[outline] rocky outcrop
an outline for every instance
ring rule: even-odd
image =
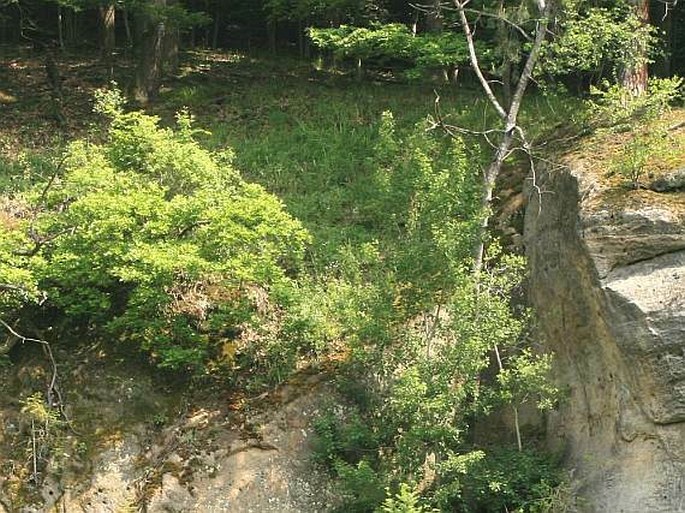
[[[78,512],[93,513],[120,513],[140,511],[175,513],[258,513],[322,513],[333,509],[337,500],[328,475],[314,464],[312,457],[313,429],[311,423],[321,407],[336,397],[324,374],[301,372],[286,384],[255,397],[238,399],[228,392],[186,394],[170,388],[144,368],[116,364],[88,353],[88,358],[75,358],[62,351],[56,351],[74,429],[54,430],[51,439],[37,442],[42,456],[34,479],[30,463],[25,471],[21,468],[33,438],[22,409],[21,390],[34,386],[26,381],[35,375],[38,384],[44,377],[37,359],[28,359],[18,366],[0,368],[0,477],[0,513]],[[18,369],[28,369],[29,377],[18,378]]]
[[[582,160],[576,160],[564,168],[543,173],[538,184],[546,193],[533,196],[526,213],[525,242],[531,270],[530,295],[539,317],[540,333],[557,356],[556,375],[564,393],[559,409],[549,419],[548,437],[552,446],[565,452],[579,482],[587,511],[599,513],[673,513],[685,511],[685,193],[619,190],[604,184],[585,168]]]

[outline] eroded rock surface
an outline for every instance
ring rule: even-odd
[[[47,465],[40,465],[36,484],[29,469],[0,476],[0,512],[15,513],[69,512],[98,513],[131,513],[144,510],[150,513],[314,513],[330,511],[336,502],[326,474],[315,466],[312,460],[312,421],[323,404],[335,397],[323,375],[303,373],[287,384],[253,399],[244,399],[239,408],[228,401],[232,396],[196,398],[185,406],[175,394],[150,377],[123,366],[115,368],[90,361],[81,365],[63,365],[70,412],[78,431],[61,430],[60,438],[51,439]],[[22,402],[0,394],[0,454],[13,454],[9,447],[21,448],[32,440],[21,412]],[[10,392],[26,385],[10,378],[13,369],[5,369],[3,390]],[[0,459],[1,469],[9,469],[11,462]],[[87,444],[87,453],[78,454],[79,444]],[[17,452],[17,461],[24,462],[24,452]],[[67,355],[57,354],[63,363]]]
[[[558,411],[550,417],[549,434],[552,446],[566,451],[581,485],[587,511],[601,513],[675,513],[685,511],[685,193],[658,194],[652,191],[608,191],[577,160],[566,169],[545,173],[539,183],[548,194],[533,198],[526,214],[526,247],[532,273],[530,287],[532,300],[539,316],[541,332],[547,344],[557,355],[557,376],[566,394]]]

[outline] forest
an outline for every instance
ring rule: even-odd
[[[546,445],[545,420],[570,394],[555,376],[555,356],[538,330],[538,313],[530,302],[524,221],[526,204],[562,201],[546,190],[541,174],[558,167],[562,155],[584,144],[599,154],[615,193],[627,198],[661,187],[682,191],[683,183],[653,181],[652,170],[685,166],[685,5],[679,0],[252,0],[0,0],[0,409],[15,413],[0,414],[0,511],[47,511],[44,488],[67,475],[78,485],[91,478],[76,462],[96,459],[107,437],[95,404],[80,408],[82,368],[101,376],[124,367],[167,393],[169,403],[124,417],[118,430],[142,421],[153,433],[170,431],[180,417],[210,404],[243,420],[250,408],[269,409],[274,392],[307,376],[323,376],[330,389],[312,424],[311,462],[331,483],[334,498],[324,511],[403,513],[452,512],[585,512],[566,454]],[[148,507],[167,467],[141,459],[146,478],[124,508],[92,511],[191,511]],[[215,505],[213,511],[243,511]]]

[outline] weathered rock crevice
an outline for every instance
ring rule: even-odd
[[[669,194],[668,202],[659,199],[664,196],[650,191],[630,192],[618,196],[602,186],[584,169],[581,161],[568,168],[542,173],[539,183],[548,193],[539,198],[533,195],[525,217],[525,243],[531,269],[530,298],[538,313],[541,335],[557,357],[556,375],[565,393],[558,411],[549,418],[549,442],[553,448],[564,449],[586,496],[587,511],[600,513],[685,512],[685,195]],[[629,202],[625,196],[636,194]]]

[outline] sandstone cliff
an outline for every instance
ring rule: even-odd
[[[622,146],[607,148],[597,139],[585,151],[559,159],[564,165],[546,169],[538,179],[543,195],[533,194],[526,213],[525,238],[531,273],[530,291],[544,341],[557,354],[556,375],[565,393],[558,410],[548,421],[550,445],[565,452],[580,484],[586,511],[608,513],[673,513],[685,511],[685,192],[676,186],[663,193],[655,190],[630,190],[619,177],[607,178],[609,158],[599,158],[598,153],[616,154],[626,150]],[[664,177],[672,176],[664,166],[683,165],[685,150],[676,145],[676,155],[656,163],[650,173]],[[681,139],[683,128],[674,128]]]

